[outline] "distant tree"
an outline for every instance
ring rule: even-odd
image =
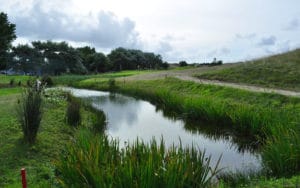
[[[168,62],[164,62],[163,64],[162,62],[162,68],[164,69],[168,69],[169,67],[169,66]]]
[[[5,69],[6,69],[7,65],[7,59],[8,55],[7,52],[11,46],[11,42],[15,39],[16,39],[15,30],[15,24],[10,23],[8,20],[7,14],[0,12],[0,70]]]
[[[188,65],[186,61],[180,61],[179,64],[180,67],[183,67]]]
[[[110,70],[111,69],[111,65],[108,58],[102,53],[96,53],[88,55],[86,60],[87,66],[86,64],[87,69],[91,72],[105,72]]]
[[[96,52],[95,48],[89,47],[90,46],[86,46],[84,47],[76,48],[76,51],[78,51],[80,56],[82,60],[83,65],[90,71],[91,70],[90,67],[92,62],[90,57],[94,55]],[[93,69],[92,71],[94,71]]]
[[[65,42],[58,42],[60,43],[50,41],[44,42],[38,41],[34,41],[31,46],[27,45],[20,45],[12,49],[11,56],[11,61],[9,67],[17,70],[27,72],[25,73],[57,75],[64,73],[83,74],[87,73],[86,67],[82,64],[82,60],[79,54],[79,52],[70,46]]]

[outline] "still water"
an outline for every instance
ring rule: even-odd
[[[153,137],[159,141],[163,137],[165,144],[169,146],[173,144],[177,145],[181,144],[187,147],[192,145],[206,151],[206,154],[212,156],[212,162],[215,163],[222,154],[221,161],[219,167],[229,170],[238,170],[243,171],[251,169],[252,170],[258,170],[260,167],[260,156],[255,150],[250,141],[245,140],[241,141],[241,138],[232,134],[230,130],[222,129],[218,126],[208,125],[204,125],[200,122],[185,122],[175,117],[167,117],[166,113],[156,107],[149,102],[118,94],[110,94],[109,92],[105,92],[81,89],[73,89],[69,88],[73,95],[77,97],[89,100],[94,108],[103,110],[106,115],[108,122],[106,134],[114,138],[119,139],[121,147],[126,142],[132,142],[138,138],[148,143]]]

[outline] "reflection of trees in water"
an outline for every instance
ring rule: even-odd
[[[254,137],[246,136],[236,131],[229,125],[224,124],[220,125],[215,124],[208,122],[197,120],[198,121],[193,121],[186,119],[184,114],[180,114],[176,113],[172,107],[168,108],[164,105],[151,102],[156,108],[156,112],[161,112],[164,117],[172,121],[180,120],[184,120],[184,129],[194,134],[199,134],[207,138],[215,141],[222,140],[227,141],[231,143],[231,148],[234,148],[237,152],[242,153],[247,152],[256,153],[259,149],[259,145],[257,139]],[[103,110],[108,117],[109,127],[111,130],[116,131],[119,129],[121,124],[125,122],[129,126],[133,125],[136,120],[137,122],[139,110],[143,110],[142,107],[141,101],[133,98],[117,94],[111,94],[107,96],[93,97],[88,100],[92,101],[94,107],[98,108]]]
[[[161,111],[164,117],[174,121],[180,119],[184,121],[184,129],[194,134],[200,134],[209,139],[216,141],[221,140],[225,140],[231,142],[231,147],[235,149],[237,152],[242,153],[247,152],[254,153],[258,152],[260,145],[258,139],[254,136],[244,135],[236,131],[229,125],[224,124],[220,125],[211,123],[212,122],[207,122],[199,120],[188,120],[184,114],[179,114],[175,112],[172,108],[168,108],[160,104],[156,104],[156,112]]]
[[[109,125],[110,130],[118,130],[120,125],[124,123],[125,123],[129,126],[133,125],[136,120],[137,120],[138,116],[138,111],[140,108],[140,102],[132,98],[116,94],[111,94],[108,96],[93,97],[91,100],[94,107],[100,109],[104,111],[107,117]]]

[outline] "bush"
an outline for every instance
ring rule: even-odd
[[[108,85],[110,90],[112,91],[116,89],[116,83],[115,79],[111,78],[108,80]]]
[[[66,120],[68,124],[74,126],[78,126],[80,124],[81,120],[80,108],[81,108],[80,100],[74,97],[70,94],[69,93],[67,97],[68,103],[68,104],[66,112]]]
[[[188,65],[186,61],[180,61],[179,64],[180,67],[183,67]]]
[[[54,85],[52,78],[48,75],[44,75],[42,78],[42,80],[41,80],[43,85],[52,86]]]
[[[11,79],[10,80],[9,85],[12,87],[13,86],[15,82],[14,78],[13,78]]]
[[[91,108],[89,109],[91,113],[90,118],[89,116],[91,127],[90,126],[91,131],[92,131],[96,133],[104,133],[104,132],[106,128],[106,117],[103,111],[102,110],[94,109],[93,107],[89,107]]]
[[[41,90],[38,90],[34,87],[29,87],[22,93],[22,97],[20,102],[18,106],[18,114],[19,122],[20,122],[24,137],[24,139],[27,143],[32,144],[35,142],[37,135],[38,129],[39,129],[42,116],[42,94]]]

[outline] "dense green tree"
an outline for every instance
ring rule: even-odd
[[[8,54],[7,52],[11,46],[11,42],[15,39],[16,39],[15,30],[16,27],[15,24],[10,23],[8,20],[7,14],[0,12],[0,70],[5,69],[7,66],[7,62]]]
[[[102,53],[95,53],[87,56],[87,69],[91,72],[96,72],[94,73],[102,72],[106,72],[110,70],[111,69],[111,65],[108,58]]]
[[[112,50],[108,57],[111,63],[112,63],[113,69],[117,71],[122,70],[146,69],[156,69],[165,68],[165,64],[163,68],[163,62],[161,56],[156,54],[147,52],[143,52],[140,50],[128,49],[122,48],[118,48],[113,50]]]
[[[79,54],[75,49],[71,47],[65,42],[60,42],[58,43],[50,41],[44,42],[36,41],[32,42],[32,46],[26,45],[20,45],[13,48],[12,55],[12,60],[9,66],[16,70],[21,70],[27,73],[40,74],[46,74],[57,75],[62,73],[66,73],[83,74],[87,72],[85,66],[83,66],[82,61]]]
[[[183,67],[188,65],[186,61],[180,61],[179,64],[180,67]]]

